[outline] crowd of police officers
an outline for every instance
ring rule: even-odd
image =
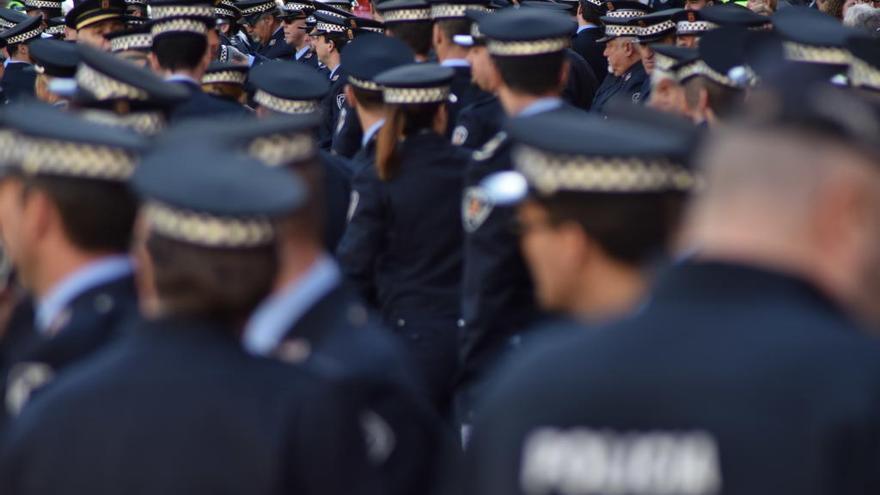
[[[716,4],[711,0],[377,0],[354,7],[348,0],[28,0],[1,8],[0,207],[0,494],[104,494],[681,495],[880,494],[880,122],[880,7],[877,2],[824,0],[801,6],[796,0]]]

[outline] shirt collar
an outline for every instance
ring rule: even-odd
[[[310,50],[310,46],[306,45],[304,47],[296,51],[295,56],[295,60],[299,60],[301,58]]]
[[[578,34],[588,29],[598,29],[599,27],[600,26],[592,25],[582,25],[584,26],[579,26],[577,29],[577,34]]]
[[[365,130],[363,133],[361,141],[361,147],[365,148],[370,141],[379,131],[384,124],[386,119],[380,119]]]
[[[328,78],[331,80],[338,70],[340,68],[341,64],[338,64],[338,65],[329,71]]]
[[[129,256],[119,255],[105,257],[87,264],[74,272],[55,285],[45,296],[39,300],[36,313],[36,325],[39,333],[46,334],[55,318],[76,298],[86,292],[101,285],[120,279],[133,273],[133,265]]]
[[[303,276],[291,282],[282,290],[261,303],[248,322],[243,335],[243,345],[249,352],[259,355],[267,355],[277,348],[286,334],[314,304],[338,285],[341,279],[339,268],[329,256],[323,254]]]
[[[557,97],[543,97],[545,98],[540,98],[527,106],[516,115],[518,117],[526,117],[542,113],[559,108],[562,104],[561,98]]]
[[[441,65],[445,67],[471,67],[468,61],[464,59],[447,59],[443,61],[442,60]]]
[[[6,59],[3,63],[4,68],[11,64],[21,64],[30,65],[29,63],[24,61],[12,59]]]
[[[180,74],[173,74],[167,77],[166,76],[166,81],[171,82],[179,82],[195,84],[195,85],[200,86],[200,83],[191,77],[186,75]]]

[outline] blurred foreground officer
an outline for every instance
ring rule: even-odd
[[[376,75],[375,81],[383,90],[387,119],[379,132],[376,148],[375,166],[362,169],[355,177],[350,222],[337,251],[345,277],[365,299],[379,308],[385,322],[405,343],[423,376],[438,410],[447,411],[457,362],[457,323],[459,309],[463,238],[459,220],[463,177],[469,157],[468,152],[449,143],[445,136],[447,114],[445,105],[454,73],[452,69],[434,64],[409,64]]]
[[[310,193],[309,203],[301,209],[279,220],[277,247],[280,257],[273,293],[262,302],[246,325],[242,344],[252,353],[294,362],[304,354],[309,354],[332,370],[336,381],[346,387],[347,395],[362,405],[360,422],[367,439],[369,460],[380,470],[386,482],[384,494],[403,495],[428,492],[434,486],[438,463],[445,453],[446,436],[442,436],[436,414],[429,408],[420,379],[399,344],[376,320],[355,293],[345,287],[339,267],[326,250],[321,238],[322,204],[322,172],[312,135],[319,121],[313,115],[296,118],[276,118],[240,126],[238,139],[232,138],[227,141],[242,146],[266,165],[303,178]]]
[[[237,335],[248,314],[270,289],[277,265],[271,219],[301,207],[307,199],[303,184],[285,171],[207,148],[176,149],[158,152],[135,173],[134,186],[143,197],[135,246],[138,257],[141,309],[147,318],[129,325],[126,336],[71,374],[31,405],[15,425],[2,459],[4,492],[13,495],[79,493],[104,494],[134,493],[193,494],[241,493],[264,494],[329,494],[376,493],[357,423],[349,404],[305,367],[294,367],[249,356],[238,346]]]
[[[32,41],[40,39],[43,28],[40,17],[30,17],[25,20],[6,30],[0,32],[0,43],[8,56],[0,83],[0,88],[8,101],[12,102],[31,99],[35,96],[34,87],[37,74],[33,67],[33,61],[29,51],[29,46]]]
[[[696,49],[674,46],[653,46],[654,56],[654,68],[651,74],[650,79],[652,88],[648,104],[651,108],[689,118],[689,114],[685,98],[684,88],[678,81],[678,68],[690,61],[697,58],[698,54]]]
[[[30,44],[29,51],[34,63],[34,68],[37,73],[34,90],[36,98],[41,101],[63,107],[67,105],[66,97],[58,94],[60,88],[72,88],[75,84],[73,80],[79,60],[77,45],[53,39],[39,39]]]
[[[517,334],[542,316],[536,307],[531,280],[510,226],[515,210],[509,206],[495,205],[480,185],[484,178],[494,173],[510,169],[510,141],[502,130],[471,156],[465,176],[465,189],[461,207],[462,224],[465,232],[465,262],[463,282],[460,354],[463,366],[460,377],[459,416],[467,416],[486,372],[503,354],[518,343]],[[479,28],[485,37],[491,61],[501,78],[497,96],[508,117],[571,112],[583,117],[586,113],[564,102],[560,97],[567,71],[567,53],[573,21],[560,14],[540,9],[506,9],[480,19]],[[512,26],[528,25],[527,29],[510,30]]]
[[[493,494],[674,493],[703,494],[878,494],[880,348],[854,324],[851,314],[876,320],[880,313],[877,251],[880,244],[880,176],[876,133],[880,126],[879,114],[864,103],[826,88],[803,99],[773,94],[774,108],[756,95],[758,120],[716,136],[705,151],[706,186],[689,213],[684,244],[699,249],[691,259],[672,267],[657,283],[647,307],[633,318],[520,359],[487,398],[472,443],[472,484],[467,493]],[[667,162],[632,158],[615,166],[631,168],[627,176],[642,181],[664,169]],[[589,160],[586,167],[602,167],[601,161]]]
[[[537,300],[544,309],[557,312],[587,325],[595,326],[618,320],[635,312],[648,291],[653,262],[667,258],[678,227],[682,203],[695,181],[687,165],[689,149],[695,139],[696,130],[687,120],[681,119],[678,129],[647,125],[647,119],[668,116],[641,107],[626,120],[600,121],[597,116],[553,115],[512,120],[506,127],[516,145],[513,157],[518,172],[502,172],[486,179],[485,188],[496,204],[519,203],[517,221],[522,250],[535,283]],[[669,163],[665,168],[629,176],[627,167],[604,166],[605,175],[575,174],[566,177],[558,172],[568,166],[570,170],[589,171],[588,160],[606,160],[610,163],[619,156],[644,156]],[[592,157],[577,137],[586,133],[610,152]],[[555,165],[548,161],[551,151],[555,159],[566,160],[565,165]]]
[[[36,299],[35,328],[37,338],[5,378],[4,413],[16,416],[35,390],[48,383],[64,368],[83,359],[116,337],[120,323],[137,314],[132,264],[127,255],[135,214],[135,200],[123,184],[133,170],[137,155],[145,146],[140,138],[128,132],[90,123],[45,106],[28,105],[9,109],[6,125],[11,127],[21,154],[13,162],[10,176],[3,181],[0,196],[3,205],[2,232],[5,250],[15,266],[21,282]]]
[[[210,63],[211,56],[209,52],[207,33],[209,28],[214,28],[214,10],[209,4],[194,0],[157,0],[151,4],[151,12],[154,19],[150,27],[153,40],[150,60],[154,71],[162,76],[168,81],[186,88],[189,93],[189,98],[175,107],[171,115],[171,124],[194,117],[237,118],[248,117],[249,113],[242,105],[216,98],[203,92],[201,88],[201,80]]]

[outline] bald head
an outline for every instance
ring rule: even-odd
[[[711,140],[702,155],[706,184],[689,210],[683,236],[684,248],[697,249],[702,257],[755,264],[805,277],[839,300],[863,312],[875,312],[863,298],[880,296],[880,269],[880,170],[869,155],[842,141],[819,134],[798,130],[754,128],[727,130]]]

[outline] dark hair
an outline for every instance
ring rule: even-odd
[[[431,22],[399,22],[389,24],[386,28],[386,32],[390,35],[401,40],[411,48],[416,55],[427,56],[431,50],[432,44],[432,26]]]
[[[204,56],[208,46],[206,36],[193,33],[182,33],[178,34],[161,36],[153,41],[152,48],[161,67],[168,70],[189,70],[197,67]]]
[[[672,195],[664,193],[634,195],[628,194],[588,194],[564,192],[548,198],[536,198],[537,202],[547,209],[550,223],[557,225],[568,222],[573,222],[580,226],[591,238],[595,240],[608,256],[618,261],[632,265],[640,265],[665,252],[672,234],[678,223],[682,195]]]
[[[15,43],[17,44],[7,45],[7,50],[10,57],[13,57],[17,55],[19,51],[21,43]]]
[[[63,177],[33,176],[24,176],[24,195],[29,194],[33,191],[38,190],[46,194],[57,208],[65,234],[72,244],[85,251],[100,251],[123,252],[129,249],[137,205],[135,197],[129,191],[125,184],[115,182]]]
[[[435,117],[439,111],[445,111],[445,103],[433,103],[429,104],[405,105],[387,105],[385,123],[379,132],[377,139],[375,163],[378,175],[384,182],[393,178],[400,166],[399,145],[402,138],[426,129],[432,129]]]
[[[277,252],[274,245],[248,249],[213,249],[180,242],[151,233],[146,242],[146,249],[152,261],[155,286],[162,304],[171,314],[207,318],[218,321],[242,323],[271,290],[278,266]]]
[[[345,34],[341,33],[334,33],[323,33],[319,36],[323,36],[328,41],[332,41],[334,44],[337,52],[341,53],[344,48],[347,44],[349,40]]]
[[[381,91],[373,91],[364,89],[351,85],[352,92],[357,100],[359,105],[368,110],[377,110],[382,108],[384,104],[383,96]]]
[[[707,93],[708,105],[719,118],[725,119],[731,116],[741,109],[745,101],[745,91],[738,89],[722,85],[711,80],[704,76],[697,76],[692,78],[684,83],[685,95],[688,106],[695,107],[699,100],[699,89],[704,87]]]
[[[561,80],[562,68],[567,59],[567,55],[565,51],[535,56],[519,56],[513,57],[491,56],[505,85],[516,91],[538,96],[553,91],[561,90]]]
[[[331,164],[326,164],[318,157],[308,161],[286,164],[285,167],[304,181],[308,192],[308,198],[306,204],[279,222],[279,236],[292,235],[301,238],[305,237],[320,241],[325,234],[324,229],[325,207],[325,190],[326,174],[325,167],[331,167]]]
[[[444,20],[435,21],[446,37],[452,40],[455,35],[466,35],[470,34],[471,22],[469,19],[444,19]]]
[[[600,18],[604,15],[600,7],[597,6],[587,0],[578,0],[581,8],[581,13],[584,20],[601,27],[603,24]]]

